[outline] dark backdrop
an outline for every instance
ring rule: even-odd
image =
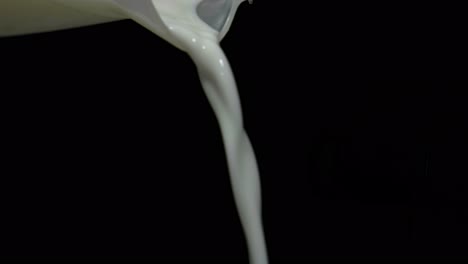
[[[466,258],[468,229],[466,145],[466,43],[462,34],[467,21],[458,7],[416,6],[397,4],[315,4],[300,6],[299,1],[257,1],[253,6],[243,5],[223,45],[237,78],[244,111],[246,126],[257,154],[262,177],[264,225],[272,263],[326,259],[393,258]],[[203,93],[193,64],[187,56],[133,22],[124,21],[79,29],[0,40],[1,68],[1,200],[0,257],[6,259],[107,259],[236,262],[246,262],[247,251],[231,193],[220,133],[213,113]]]

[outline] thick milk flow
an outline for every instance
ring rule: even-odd
[[[243,126],[242,115],[233,74],[228,62],[218,44],[212,40],[194,38],[198,44],[192,44],[189,53],[197,66],[203,88],[214,110],[220,126],[228,162],[228,167],[231,178],[231,183],[237,206],[244,227],[251,256],[251,263],[266,263],[266,251],[261,222],[260,191],[260,185],[257,164],[252,146]],[[180,33],[190,38],[192,34]],[[185,42],[191,42],[187,38]]]
[[[90,16],[90,23],[100,21],[104,22],[122,19],[131,18],[183,51],[187,52],[194,62],[198,71],[202,86],[213,108],[221,130],[234,197],[248,245],[250,264],[268,264],[268,259],[261,218],[261,198],[259,172],[254,152],[251,144],[243,125],[243,119],[240,101],[233,73],[226,57],[219,44],[227,29],[232,21],[232,17],[238,6],[243,0],[47,0],[1,0],[13,10],[17,2],[17,8],[41,1],[50,5],[34,7],[45,15],[52,7],[52,3],[60,3],[61,8],[65,6],[74,10],[76,17],[79,17],[76,12],[82,11]],[[225,24],[224,28],[209,25],[200,18],[200,5],[203,1],[216,4],[222,2],[230,4],[229,15],[222,18]],[[17,31],[18,34],[32,33],[58,29],[61,27],[54,24],[46,25],[42,28],[25,28]],[[68,27],[78,26],[86,21],[79,21],[75,18],[70,22],[65,14],[65,9],[61,10],[55,5],[54,10],[55,14],[62,14],[62,20],[67,22]],[[10,17],[4,21],[20,23],[20,18]],[[15,32],[2,32],[0,24],[0,35],[14,35]],[[216,21],[210,16],[210,20]],[[100,20],[95,18],[106,18]]]
[[[162,18],[184,51],[188,53],[197,67],[203,88],[213,108],[221,129],[234,196],[246,237],[250,254],[250,263],[257,264],[263,264],[268,262],[261,218],[261,199],[259,173],[256,160],[252,146],[244,128],[240,101],[234,77],[228,61],[219,45],[218,32],[208,27],[196,14],[196,0],[192,6],[187,6],[184,0],[185,6],[177,12],[184,12],[183,17],[187,17],[189,21],[165,19],[165,12],[160,12]],[[171,15],[175,9],[171,7]]]

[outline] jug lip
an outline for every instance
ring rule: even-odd
[[[232,0],[232,5],[229,14],[225,23],[223,27],[219,33],[218,39],[221,41],[223,39],[230,29],[235,16],[237,12],[237,10],[240,5],[241,4],[247,0]],[[253,4],[253,0],[248,0],[249,4]]]
[[[141,1],[137,4],[132,0],[107,0],[113,3],[118,7],[126,10],[127,15],[131,15],[128,17],[145,27],[150,28],[167,41],[181,50],[183,45],[168,36],[172,35],[171,30],[167,22],[170,19],[161,15],[158,9],[144,8],[138,8],[142,5],[152,5],[154,0]],[[220,42],[226,35],[230,28],[235,15],[240,4],[247,1],[247,0],[229,0],[231,6],[228,12],[226,20],[219,30],[213,28],[201,19],[201,17],[197,16],[207,27],[207,30],[211,31],[212,30],[215,35],[218,42]],[[194,3],[196,6],[202,3],[204,0],[199,0]],[[148,12],[154,12],[152,15],[141,11],[140,9],[145,10]],[[153,28],[148,24],[155,25],[160,25],[159,27]],[[253,3],[253,0],[248,0],[248,3]]]

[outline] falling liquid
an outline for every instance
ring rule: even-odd
[[[220,46],[216,33],[207,34],[205,23],[199,26],[203,30],[197,31],[194,27],[188,28],[175,21],[168,25],[174,35],[195,63],[203,89],[208,98],[210,103],[213,108],[221,130],[234,197],[247,240],[251,264],[264,264],[268,263],[261,217],[261,197],[259,172],[254,152],[251,144],[243,125],[243,119],[238,92],[232,70],[226,57]],[[195,4],[191,12],[195,12]]]
[[[259,174],[256,160],[252,146],[243,126],[242,115],[239,102],[238,103],[237,89],[230,66],[218,44],[213,42],[204,43],[196,48],[201,50],[189,53],[197,66],[201,82],[204,90],[214,110],[221,129],[227,160],[228,168],[231,179],[231,183],[238,211],[246,234],[248,246],[251,254],[251,263],[257,264],[266,263],[266,252],[261,220],[261,200]],[[227,97],[236,99],[228,101],[224,100]],[[202,49],[204,45],[207,49]]]
[[[250,256],[250,264],[264,264],[268,263],[261,217],[261,197],[259,172],[254,152],[251,144],[243,125],[243,119],[238,92],[232,70],[224,53],[219,45],[218,36],[219,32],[212,30],[196,15],[197,1],[194,1],[192,6],[187,6],[187,1],[183,1],[184,7],[178,10],[186,14],[176,14],[174,17],[189,17],[191,21],[181,21],[177,19],[163,19],[179,46],[188,53],[196,65],[203,89],[208,98],[210,103],[213,108],[221,130],[234,197],[246,237]],[[175,10],[173,6],[169,13],[174,14]]]
[[[252,146],[243,125],[243,117],[237,88],[232,70],[226,57],[219,44],[220,40],[224,35],[232,20],[232,16],[225,16],[224,29],[215,29],[200,18],[197,8],[202,0],[64,0],[52,0],[43,6],[39,6],[35,9],[47,13],[57,9],[51,3],[59,3],[84,10],[92,10],[95,15],[106,15],[110,21],[126,18],[131,18],[180,49],[188,53],[196,65],[201,83],[218,120],[221,130],[234,197],[246,238],[251,264],[268,264],[268,259],[261,218],[261,192],[258,166]],[[32,26],[16,33],[23,34],[58,29],[54,23],[42,28],[36,28],[36,24],[29,22]],[[232,9],[227,11],[232,15],[243,0],[203,0],[215,4],[223,2],[228,3]],[[29,1],[12,0],[4,2],[4,6],[14,9],[21,6],[28,7]],[[68,23],[70,28],[85,23],[74,17]],[[65,14],[65,10],[57,10],[55,15],[62,14],[62,22],[71,17]],[[16,22],[21,20],[15,16],[5,19]],[[6,31],[10,36],[14,33]]]

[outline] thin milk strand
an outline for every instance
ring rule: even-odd
[[[261,196],[259,172],[254,152],[250,141],[244,128],[240,101],[233,73],[228,61],[218,42],[216,35],[210,35],[205,32],[199,34],[181,27],[171,26],[171,30],[181,43],[187,47],[185,51],[190,55],[197,67],[202,86],[213,108],[219,123],[224,144],[234,197],[246,237],[249,251],[250,264],[264,264],[268,263],[266,246],[263,231],[261,215]]]

